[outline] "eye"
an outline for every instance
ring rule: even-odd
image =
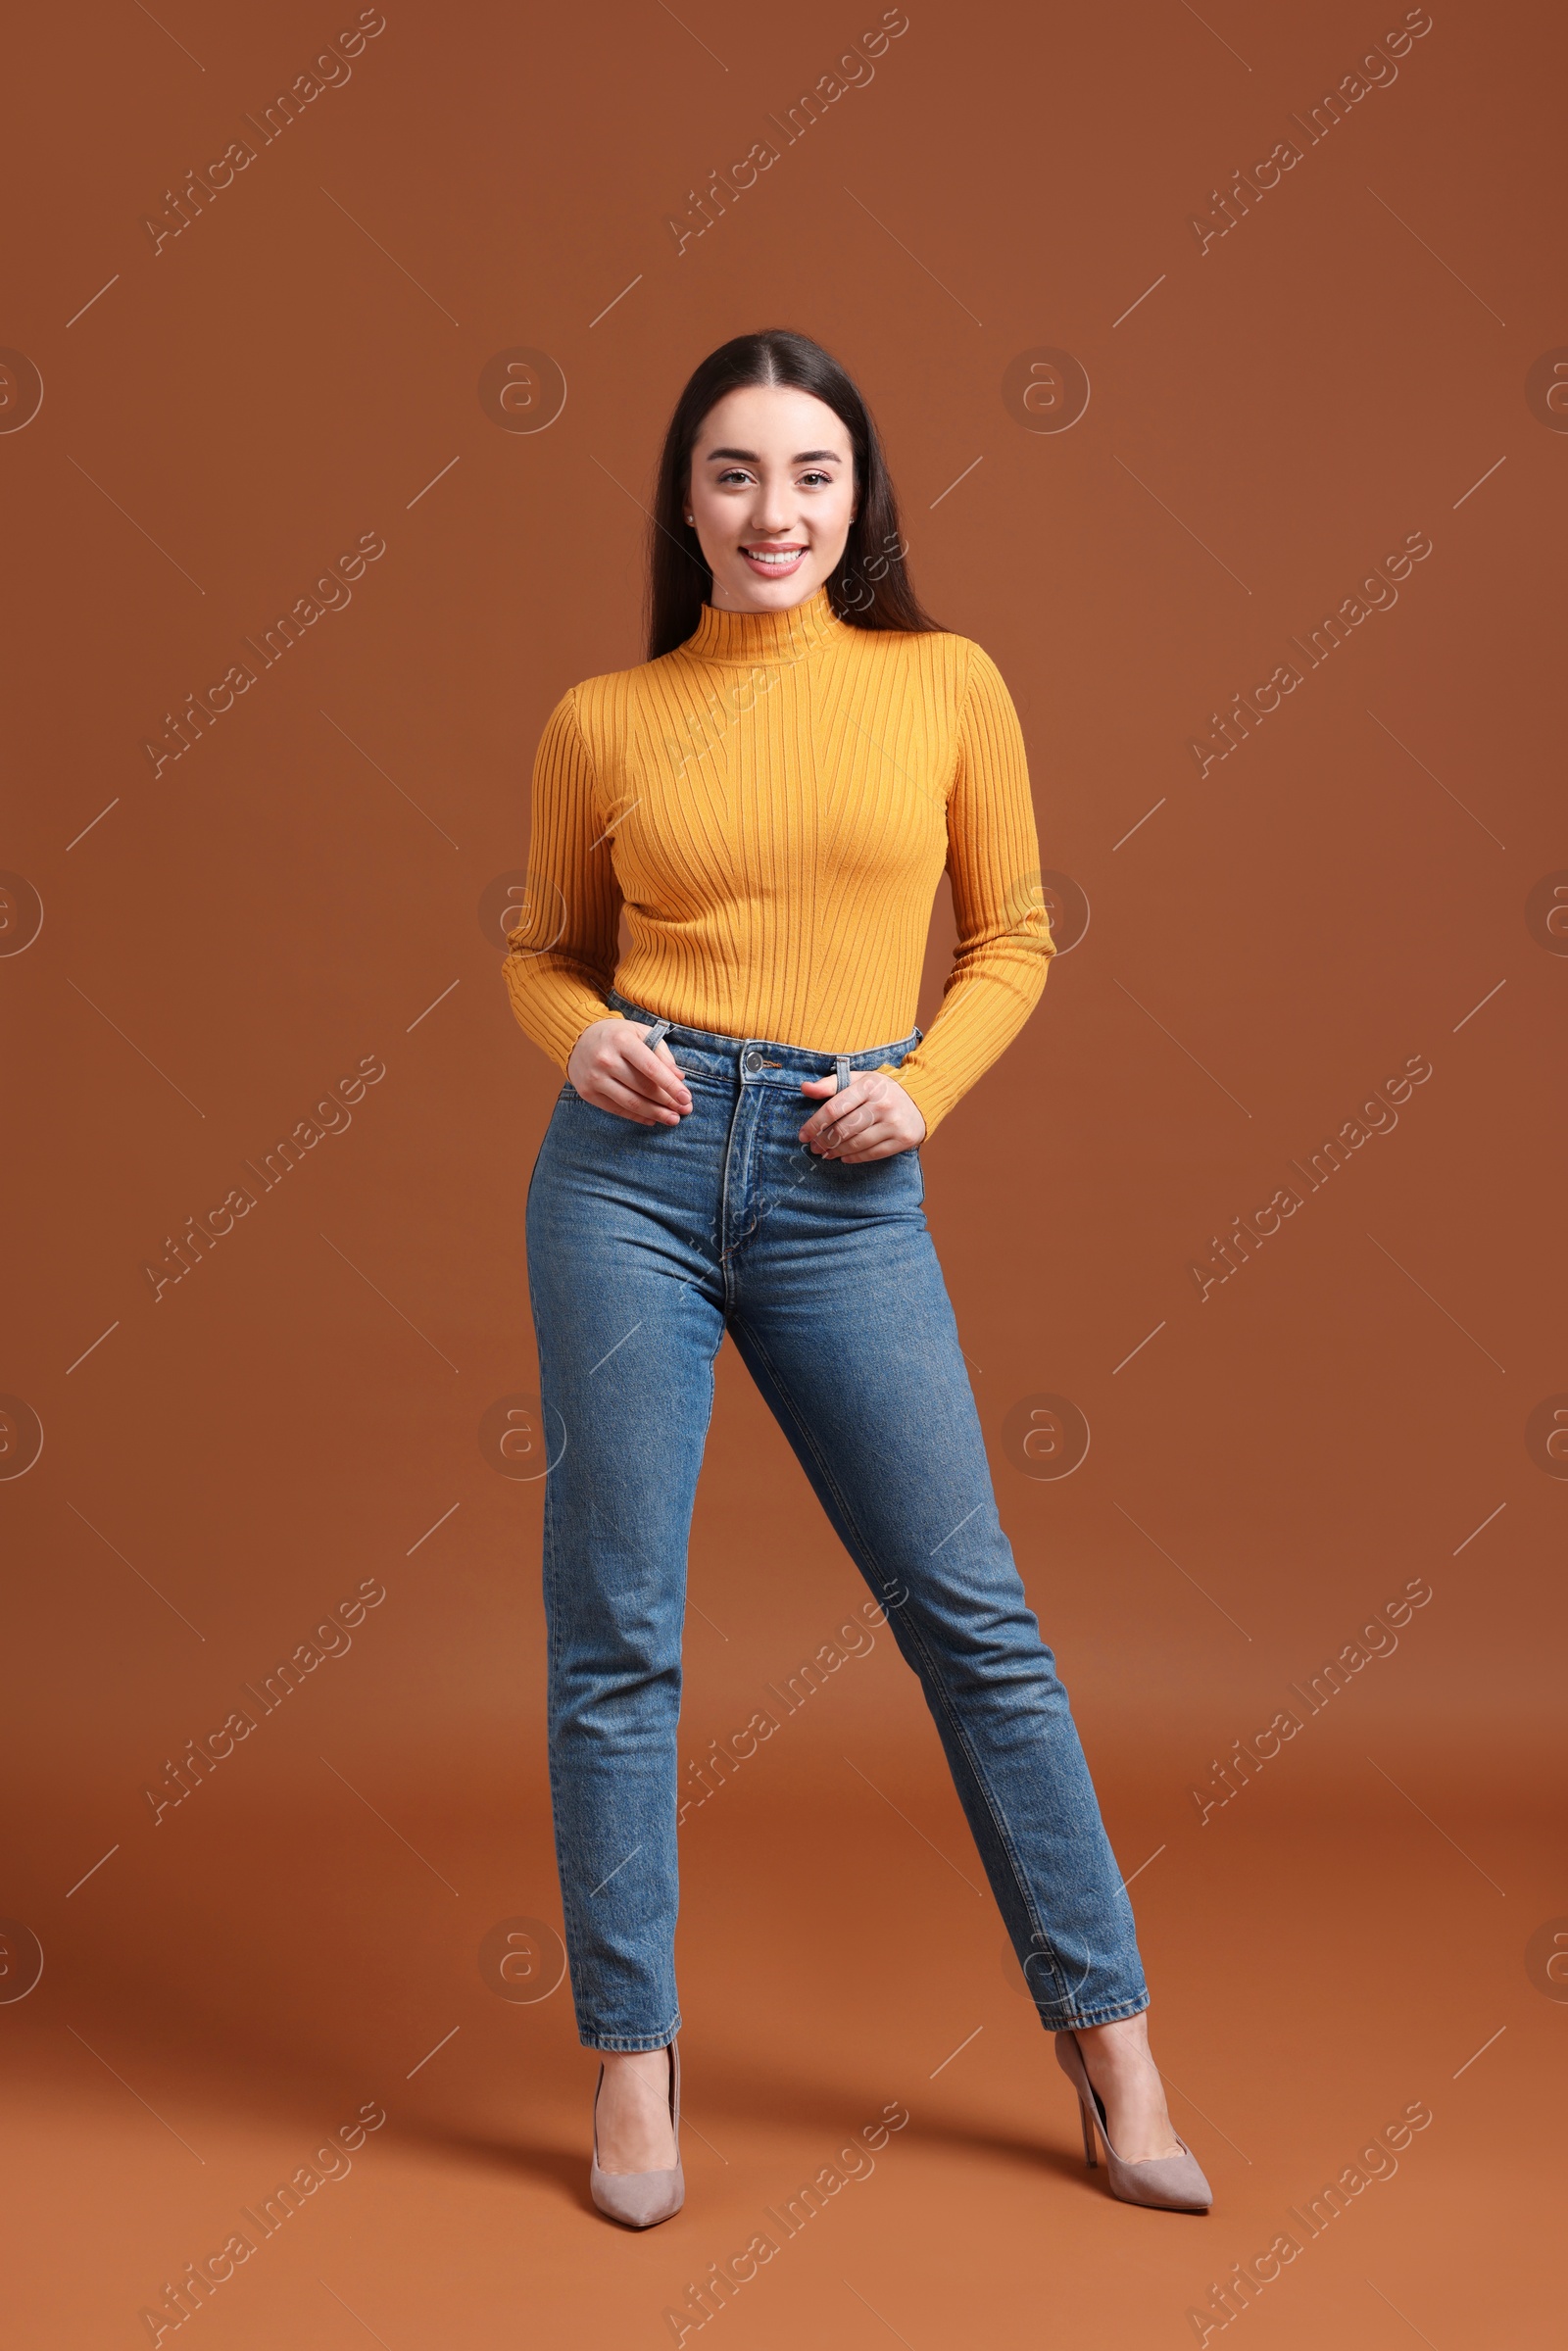
[[[750,478],[743,469],[736,467],[724,469],[716,479],[718,486],[723,486],[735,481],[743,481]]]
[[[832,486],[832,476],[819,470],[809,471],[801,478],[808,483],[820,483],[826,486]]]

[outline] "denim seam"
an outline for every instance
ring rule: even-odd
[[[557,1688],[563,1647],[562,1611],[554,1604],[559,1578],[556,1520],[559,1508],[548,1473],[545,1482],[541,1551],[542,1585],[547,1616],[547,1692]],[[558,1842],[558,1876],[568,1946],[586,1942],[584,1915],[574,1887],[570,1886]],[[553,1822],[561,1817],[563,1788],[555,1738],[547,1737],[547,1769],[551,1788]],[[534,1318],[540,1360],[541,1407],[546,1374],[543,1337],[536,1312]],[[580,2038],[587,2020],[574,1980],[572,1984],[573,2007]],[[528,1191],[531,1197],[534,1177],[530,1176]]]
[[[662,2049],[671,2042],[682,2026],[678,1996],[673,2020],[668,2026],[657,2029],[652,2035],[613,2034],[588,2038],[585,2031],[586,2019],[577,2003],[575,1984],[573,1994],[581,2045],[612,2052],[634,2053]],[[710,1392],[709,1405],[703,1432],[704,1446],[710,1428],[716,1397],[715,1362],[718,1347],[722,1345],[723,1329],[721,1324],[717,1343],[707,1363]],[[687,1601],[687,1584],[683,1576],[682,1594],[682,1618],[684,1623]],[[678,1916],[679,1859],[677,1841],[676,1864],[676,1907]],[[678,1824],[678,1788],[677,1784],[677,1828]],[[552,1758],[552,1779],[554,1783],[554,1766]]]
[[[1047,2025],[1048,2031],[1072,2031],[1092,2029],[1101,2025],[1116,2022],[1144,2013],[1152,2005],[1147,1991],[1141,2001],[1116,2003],[1096,2011],[1071,2016],[1059,2025]]]
[[[926,1687],[935,1690],[980,1791],[1027,1916],[1044,1943],[1061,2000],[1068,1998],[1052,1938],[1042,1920],[1010,1836],[1001,1818],[990,1783],[970,1744],[960,1718],[956,1713],[927,1645],[914,1625],[908,1624],[906,1629],[926,1669]],[[839,1486],[760,1337],[747,1325],[747,1336],[815,1461],[873,1573],[867,1580],[875,1592],[875,1554]]]
[[[735,1102],[726,1134],[718,1211],[718,1256],[722,1282],[721,1311],[726,1325],[730,1319],[735,1303],[735,1276],[730,1229],[731,1183],[738,1127],[746,1104],[746,1092],[737,1082]]]
[[[622,2034],[609,2035],[591,2040],[581,2036],[581,2030],[579,2021],[580,2046],[609,2052],[633,2053],[661,2050],[668,2046],[682,2028],[678,2005],[672,2022],[654,2036],[639,2036]]]
[[[971,1745],[961,1718],[956,1710],[939,1676],[932,1679],[956,1741],[966,1755],[975,1784],[981,1792],[999,1843],[1031,1925],[1033,1937],[1037,1937],[1049,1962],[1057,2004],[1069,1997],[1053,1939],[1041,1917],[1004,1814],[1000,1809],[990,1781]],[[910,1627],[911,1640],[931,1668],[930,1654],[916,1628]],[[1041,1954],[1032,1951],[1031,1960]]]
[[[560,1610],[554,1605],[557,1578],[554,1497],[547,1475],[545,1486],[542,1536],[542,1582],[547,1613],[547,1691],[556,1687],[560,1658]],[[558,1874],[568,1943],[580,1940],[580,1921],[574,1899],[568,1890],[566,1871],[559,1865],[564,1859],[558,1849]],[[547,1740],[548,1773],[551,1787],[553,1819],[557,1816],[562,1792],[554,1739]],[[579,2032],[585,2019],[577,2008]],[[577,2009],[576,1987],[573,1984],[573,2006]]]

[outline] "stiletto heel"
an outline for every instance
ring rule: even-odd
[[[1074,2033],[1060,2030],[1054,2034],[1056,2059],[1076,2090],[1079,2100],[1087,2164],[1096,2166],[1095,2136],[1097,2130],[1104,2147],[1109,2187],[1116,2198],[1151,2208],[1203,2212],[1210,2210],[1213,2193],[1196,2158],[1176,2133],[1179,2155],[1127,2162],[1120,2157],[1109,2141],[1103,2106],[1093,2085]]]
[[[677,2214],[684,2203],[684,2180],[679,2149],[680,2073],[678,2046],[673,2041],[669,2046],[669,2098],[676,2160],[673,2167],[627,2173],[605,2173],[599,2165],[597,2133],[597,2103],[605,2070],[601,2063],[594,2100],[593,2154],[590,2177],[590,2192],[595,2205],[609,2217],[636,2229],[654,2226]]]

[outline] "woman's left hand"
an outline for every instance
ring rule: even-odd
[[[916,1147],[926,1135],[926,1121],[910,1096],[894,1078],[877,1071],[856,1072],[841,1096],[834,1076],[803,1082],[802,1091],[810,1097],[830,1097],[801,1130],[801,1141],[818,1155],[851,1163],[890,1156]]]

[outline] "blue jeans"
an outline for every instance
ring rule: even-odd
[[[919,1681],[1007,1931],[1047,2030],[1096,2025],[1139,2014],[1149,2003],[1129,1900],[1106,1837],[1066,1693],[1027,1600],[997,1511],[977,1412],[924,1209],[918,1151],[853,1165],[812,1155],[797,1132],[815,1104],[800,1081],[898,1061],[920,1037],[842,1056],[660,1023],[694,1103],[677,1127],[642,1127],[562,1089],[529,1184],[526,1243],[548,1452],[544,1538],[549,1755],[558,1863],[577,2023],[585,2045],[623,2052],[663,2047],[680,2028],[672,1949],[677,1908],[677,1744],[687,1543],[720,1344],[727,1329]],[[612,993],[612,1005],[642,1023],[657,1018]]]

